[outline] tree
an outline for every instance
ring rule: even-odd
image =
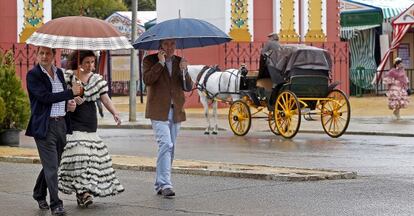
[[[101,19],[104,19],[116,11],[124,11],[128,9],[122,0],[63,0],[52,0],[52,17],[55,18],[66,16],[74,16],[81,15],[81,11],[83,11],[83,16],[94,17]]]
[[[5,109],[4,111],[6,114],[0,123],[0,132],[2,132],[6,129],[24,129],[27,125],[30,113],[30,107],[29,100],[25,92],[22,87],[21,79],[16,76],[16,72],[13,53],[9,50],[7,53],[3,53],[3,51],[0,51],[0,98],[2,98],[2,105],[1,109]]]
[[[138,10],[141,11],[155,11],[156,9],[156,0],[138,0]],[[124,0],[125,4],[127,5],[129,10],[131,10],[132,4],[132,0]]]

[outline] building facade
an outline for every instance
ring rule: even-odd
[[[267,35],[272,32],[276,32],[280,39],[281,43],[304,43],[326,49],[331,53],[334,63],[332,77],[334,81],[340,81],[340,89],[349,94],[348,55],[348,49],[347,42],[340,42],[340,0],[211,0],[207,1],[203,0],[157,0],[157,21],[161,22],[165,20],[181,17],[186,18],[196,18],[205,20],[213,24],[231,36],[234,40],[224,45],[182,50],[178,53],[183,55],[192,64],[201,64],[212,65],[217,64],[222,68],[236,68],[245,63],[250,71],[257,71],[259,64],[260,51],[267,39]],[[187,106],[194,106],[198,105],[198,100],[191,98]]]

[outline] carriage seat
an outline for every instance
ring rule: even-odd
[[[273,85],[273,83],[271,79],[269,78],[261,78],[263,79],[258,79],[256,82],[256,87],[261,87],[265,89],[267,91],[272,91]]]

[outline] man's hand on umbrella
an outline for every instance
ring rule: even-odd
[[[186,71],[187,69],[188,63],[186,59],[182,58],[180,62],[180,67],[181,71]]]

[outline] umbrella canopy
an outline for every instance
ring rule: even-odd
[[[133,45],[135,49],[151,50],[155,50],[159,49],[159,41],[166,39],[176,39],[176,48],[180,49],[197,47],[201,47],[229,42],[231,39],[228,35],[215,26],[205,21],[191,18],[178,18],[176,19],[168,20],[155,25],[145,32],[135,41]]]
[[[77,50],[106,50],[129,49],[132,47],[127,38],[123,36],[110,24],[102,20],[90,17],[76,16],[69,16],[67,17],[63,17],[51,20],[36,30],[26,42],[27,44],[31,44],[37,46],[43,46],[53,48],[59,48]]]

